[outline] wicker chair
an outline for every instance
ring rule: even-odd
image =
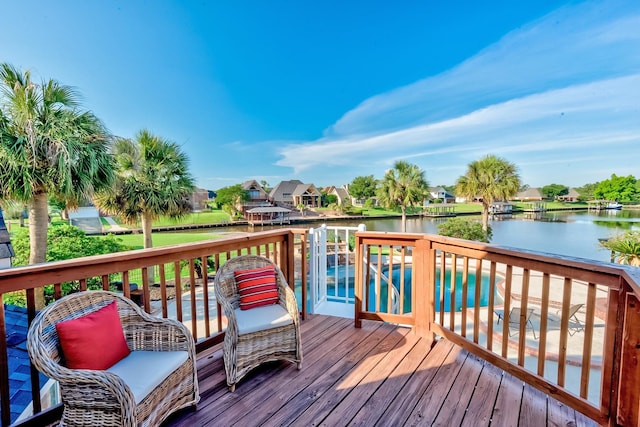
[[[64,297],[42,310],[34,320],[29,329],[27,345],[31,361],[39,371],[59,382],[62,401],[64,406],[61,426],[157,426],[172,413],[179,409],[191,406],[195,408],[199,400],[199,394],[195,361],[195,344],[192,336],[185,326],[174,320],[158,318],[148,315],[129,299],[115,293],[103,291],[86,291]],[[185,351],[188,355],[185,361],[137,404],[133,392],[123,379],[111,372],[99,370],[69,369],[62,364],[62,355],[55,326],[60,321],[78,318],[102,308],[113,301],[117,301],[117,306],[127,345],[134,354],[136,350],[160,352],[165,351]]]
[[[214,281],[216,296],[228,321],[224,342],[224,348],[223,353],[227,382],[231,392],[235,391],[236,384],[251,370],[264,362],[278,360],[286,360],[297,364],[299,370],[302,365],[302,354],[298,307],[294,292],[289,287],[280,269],[273,262],[266,258],[253,255],[244,255],[229,260],[218,270]],[[263,307],[254,308],[249,310],[240,310],[240,297],[235,280],[234,271],[257,268],[267,266],[275,266],[279,297],[278,305],[283,308],[282,313],[286,317],[289,324],[274,327],[270,325],[259,330],[245,333],[239,333],[238,317],[244,318],[248,315],[257,315]]]

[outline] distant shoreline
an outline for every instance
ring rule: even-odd
[[[295,227],[295,224],[305,224],[317,222],[332,222],[346,220],[352,221],[359,220],[397,219],[401,217],[401,213],[396,215],[341,215],[321,216],[299,217],[290,218],[290,225]],[[164,232],[222,228],[233,226],[246,226],[251,225],[245,220],[237,220],[239,221],[198,224],[179,224],[167,226],[153,226],[152,232]],[[106,235],[141,234],[143,229],[137,228],[130,229],[106,230],[99,234]],[[547,209],[543,212],[564,211],[585,211],[589,209],[583,207],[564,207]],[[461,216],[476,216],[481,215],[481,212],[457,212],[450,217]],[[511,212],[494,214],[495,215],[534,213],[533,211],[522,210],[518,209]],[[416,213],[412,214],[406,214],[408,218],[424,217],[429,218],[421,213]],[[640,209],[640,205],[626,206],[622,209]]]

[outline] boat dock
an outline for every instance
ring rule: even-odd
[[[447,205],[435,205],[431,206],[425,206],[422,215],[428,217],[451,217],[456,216],[455,206]]]

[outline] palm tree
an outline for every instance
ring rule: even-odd
[[[108,213],[117,215],[126,222],[134,224],[141,220],[144,239],[144,248],[152,248],[152,222],[160,216],[179,217],[191,211],[190,200],[194,187],[194,182],[188,170],[188,159],[177,144],[168,141],[152,134],[146,130],[140,130],[134,140],[118,139],[114,146],[116,182],[109,190],[98,193],[95,199],[97,206]]]
[[[95,191],[110,186],[113,179],[113,159],[110,153],[111,137],[101,122],[91,113],[78,110],[78,96],[75,90],[54,80],[44,81],[40,84],[33,82],[29,71],[22,72],[9,64],[3,62],[0,66],[0,85],[2,106],[0,113],[0,194],[0,200],[11,200],[27,204],[29,211],[30,252],[29,263],[40,263],[46,261],[48,218],[48,197],[51,196],[66,203],[68,207],[76,207],[80,201],[88,200]]]
[[[456,193],[468,199],[480,198],[482,202],[482,228],[486,233],[488,229],[489,207],[496,201],[506,200],[519,192],[520,184],[520,178],[515,165],[502,158],[492,155],[488,155],[479,160],[471,162],[465,175],[460,177],[456,183]]]
[[[400,207],[402,214],[402,232],[406,232],[406,208],[409,206],[421,205],[423,202],[428,192],[428,184],[425,178],[424,172],[417,165],[411,164],[405,161],[396,161],[391,169],[386,172],[378,192],[379,201],[387,208],[392,209]]]

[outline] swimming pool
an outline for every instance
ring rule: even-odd
[[[349,298],[354,298],[353,276],[354,272],[353,265],[349,266],[348,275],[345,274],[345,268],[342,264],[337,267],[327,267],[327,300],[332,301],[342,300],[347,292]],[[412,297],[411,292],[411,283],[412,271],[410,265],[405,267],[404,276],[404,290],[403,313],[411,312]],[[454,311],[458,312],[462,310],[463,290],[462,291],[463,275],[461,271],[457,271],[455,281]],[[480,281],[480,297],[479,306],[484,307],[488,305],[489,297],[490,279],[488,275],[483,274]],[[467,307],[473,307],[475,303],[475,295],[476,279],[475,272],[469,271],[467,279]],[[444,311],[451,312],[451,272],[448,268],[445,273],[444,290]],[[381,279],[380,302],[380,311],[387,312],[388,288],[385,281]],[[437,266],[436,271],[435,301],[436,311],[440,311],[440,270]],[[396,296],[400,294],[399,290],[401,272],[399,268],[394,268],[390,279],[397,291]],[[368,301],[371,308],[375,307],[375,279],[373,275],[369,285],[369,292]],[[389,274],[388,267],[381,272],[388,278]],[[496,291],[496,300],[500,298]],[[496,278],[496,283],[502,279]],[[349,281],[345,287],[345,280]]]

